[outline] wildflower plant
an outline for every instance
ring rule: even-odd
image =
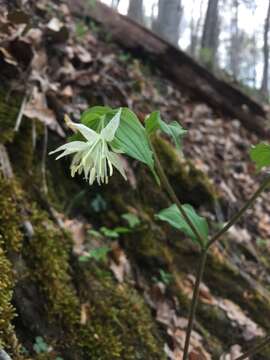
[[[214,235],[210,236],[207,220],[200,216],[190,204],[182,204],[181,200],[177,197],[169,181],[152,144],[152,137],[158,130],[171,137],[177,149],[181,149],[181,139],[187,132],[179,123],[175,121],[168,124],[161,119],[159,112],[154,112],[147,116],[143,126],[135,114],[127,108],[112,109],[108,107],[97,106],[89,109],[83,113],[79,125],[67,119],[67,124],[75,133],[67,144],[63,145],[50,153],[62,152],[56,159],[69,155],[73,156],[71,163],[71,175],[80,174],[92,185],[96,179],[98,184],[107,184],[115,167],[126,180],[126,175],[122,161],[119,154],[126,155],[139,161],[149,167],[159,185],[163,187],[172,201],[172,205],[166,209],[163,209],[155,216],[157,220],[164,221],[190,237],[200,250],[200,258],[191,305],[183,355],[183,360],[188,360],[189,343],[194,321],[199,294],[199,288],[205,268],[209,248],[224,235],[254,203],[261,194],[270,184],[270,175],[266,174],[265,178],[257,190],[236,214]],[[257,171],[270,166],[270,144],[261,143],[252,147],[250,151],[251,159],[255,162]],[[263,342],[240,356],[235,360],[244,360],[269,344],[270,340],[270,335],[265,338]],[[126,220],[135,224],[134,219],[129,216]]]

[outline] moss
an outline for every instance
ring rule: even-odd
[[[0,91],[0,120],[1,128],[0,139],[0,143],[11,142],[14,136],[14,129],[19,109],[21,102],[21,97],[13,94],[9,94],[2,88]]]
[[[90,317],[89,322],[85,328],[80,331],[78,340],[80,344],[86,351],[89,358],[107,360],[115,359],[132,360],[149,359],[158,360],[165,359],[162,349],[163,347],[159,330],[148,308],[140,294],[127,284],[118,285],[111,276],[107,276],[97,281],[93,267],[93,264],[86,270],[84,270],[84,275],[89,283],[90,292],[84,290],[85,301],[89,300],[90,312]]]
[[[19,210],[17,201],[20,196],[20,191],[14,180],[13,182],[5,179],[0,175],[0,240],[7,251],[19,251],[21,247],[23,237],[20,229],[21,223],[20,216],[18,216]]]
[[[17,205],[14,198],[16,193],[18,192],[14,182],[11,182],[5,179],[0,176],[0,275],[1,273],[0,286],[1,291],[0,294],[0,346],[7,346],[12,348],[11,339],[14,334],[11,322],[15,315],[15,310],[11,303],[15,280],[13,276],[12,265],[8,259],[7,254],[12,251],[20,251],[22,240],[22,235],[20,229],[20,225],[17,212]]]
[[[79,302],[76,296],[75,288],[72,283],[71,272],[69,261],[69,254],[71,250],[71,243],[68,236],[62,232],[62,230],[58,228],[48,219],[47,215],[37,208],[34,204],[32,210],[31,222],[34,228],[34,236],[24,249],[24,254],[30,268],[32,268],[32,273],[39,286],[44,293],[47,299],[46,304],[48,312],[51,318],[54,318],[62,322],[63,326],[69,325],[77,322],[79,315]]]
[[[184,159],[182,155],[167,141],[161,137],[154,137],[153,143],[157,151],[158,155],[170,181],[177,195],[185,202],[189,202],[195,206],[200,206],[203,204],[211,204],[217,195],[213,185],[205,174],[201,171],[197,169],[191,161]]]
[[[14,333],[13,328],[11,322],[15,315],[15,311],[11,303],[12,296],[14,284],[14,281],[12,271],[11,264],[7,258],[2,247],[0,245],[0,271],[1,275],[0,282],[0,287],[1,291],[0,296],[0,347],[10,347],[10,339]]]

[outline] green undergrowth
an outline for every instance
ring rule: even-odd
[[[22,99],[22,97],[16,94],[10,92],[3,88],[0,91],[0,122],[1,126],[0,139],[0,143],[4,143],[11,142],[14,137],[14,129],[16,122],[17,117]]]
[[[15,276],[14,276],[12,264],[9,259],[9,254],[20,251],[22,244],[22,234],[20,228],[20,221],[18,217],[18,205],[15,200],[16,196],[19,200],[20,194],[15,182],[6,180],[0,174],[0,272],[1,276],[0,283],[0,315],[0,345],[11,350],[15,333],[12,324],[15,314],[15,310],[12,301],[13,291],[15,284]]]

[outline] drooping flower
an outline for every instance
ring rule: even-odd
[[[69,121],[69,126],[74,129],[80,132],[87,141],[73,141],[59,147],[50,153],[51,154],[61,151],[64,151],[55,159],[57,160],[67,155],[74,154],[71,165],[71,174],[73,178],[76,173],[82,174],[83,173],[86,180],[88,180],[90,185],[92,185],[96,179],[98,184],[107,183],[109,178],[113,173],[113,166],[117,169],[126,180],[126,177],[122,162],[118,154],[112,151],[112,148],[110,144],[113,140],[120,124],[121,108],[105,127],[99,133],[88,127],[82,124],[79,124]]]

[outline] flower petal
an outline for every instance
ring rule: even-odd
[[[52,151],[49,153],[50,155],[59,151],[66,150],[72,150],[72,152],[83,151],[87,145],[87,143],[82,141],[74,141],[62,145],[53,151]]]
[[[99,136],[99,134],[90,128],[82,124],[73,123],[73,127],[79,131],[88,141],[92,143],[92,142],[96,141]]]
[[[113,153],[114,152],[109,152],[108,157],[108,159],[117,170],[118,170],[125,180],[127,180],[127,178],[124,169],[123,163],[121,159],[118,155]]]
[[[108,142],[110,142],[114,139],[116,131],[118,128],[120,124],[121,111],[121,107],[120,109],[116,114],[110,121],[104,129],[103,128],[100,134],[103,138],[105,140]]]

